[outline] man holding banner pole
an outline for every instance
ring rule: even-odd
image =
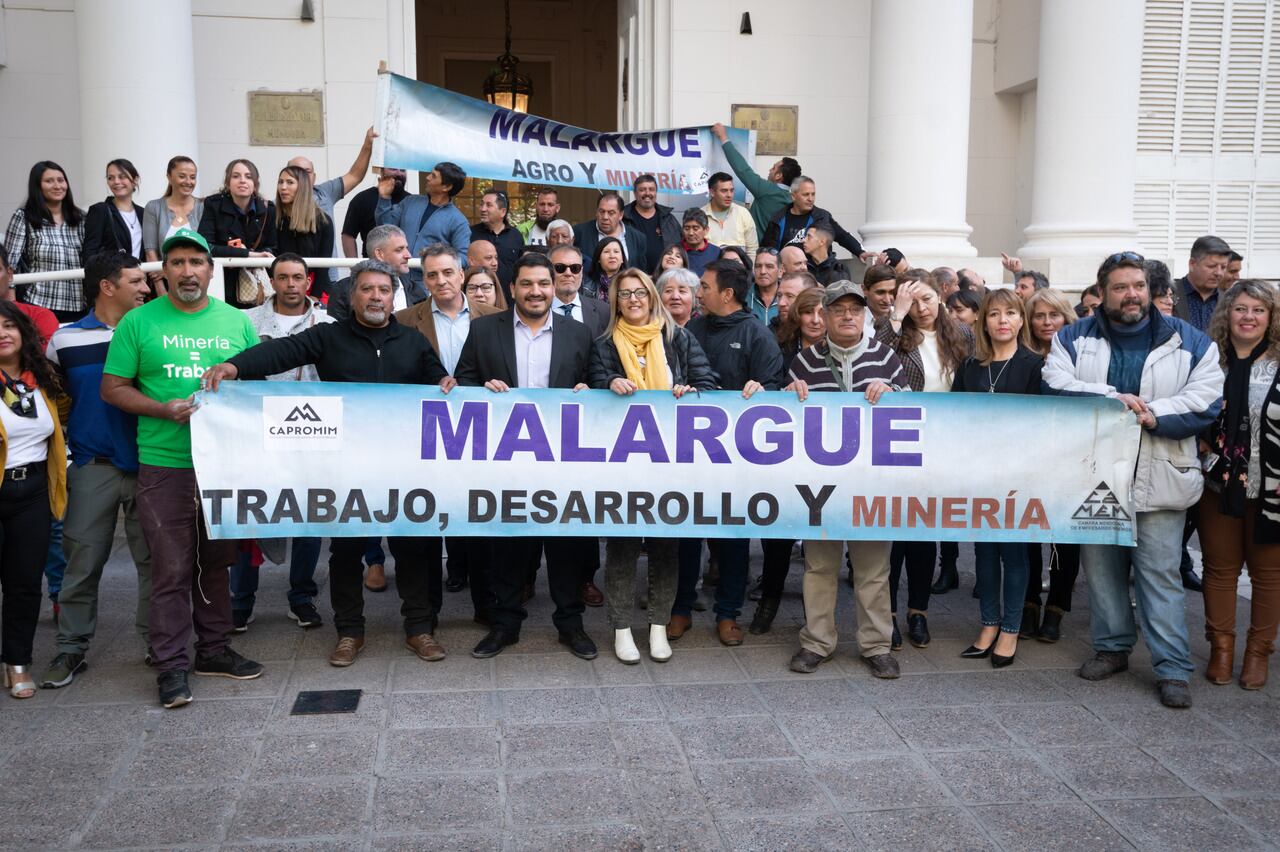
[[[585,324],[554,315],[551,309],[554,292],[554,271],[547,257],[529,252],[516,261],[513,271],[513,310],[474,319],[455,371],[458,385],[482,387],[499,394],[515,388],[566,388],[576,390],[586,389],[592,337]],[[552,617],[561,641],[580,659],[594,659],[599,652],[583,627],[582,614],[585,607],[581,592],[582,542],[579,538],[550,536],[542,539],[527,537],[508,538],[492,548],[490,584],[494,598],[489,632],[475,647],[471,655],[481,659],[497,656],[505,647],[518,642],[521,625],[527,614],[521,602],[529,553],[540,545],[545,548],[549,589],[556,608]]]
[[[216,391],[221,380],[265,377],[313,363],[320,381],[402,384],[437,384],[446,391],[455,384],[424,335],[398,323],[391,312],[396,270],[384,263],[368,259],[351,268],[350,316],[343,322],[316,325],[296,335],[266,341],[206,371],[202,383],[207,390]],[[445,659],[446,651],[434,638],[442,601],[442,538],[427,536],[391,536],[387,541],[396,560],[398,591],[401,597],[407,648],[424,661]],[[349,667],[364,646],[363,581],[362,557],[367,543],[367,536],[330,538],[330,593],[339,640],[329,658],[331,666]]]
[[[398,202],[392,200],[396,187],[395,178],[390,174],[380,175],[378,183],[379,198],[375,212],[375,219],[378,225],[386,224],[395,225],[403,230],[408,240],[411,256],[419,256],[423,249],[435,242],[449,243],[461,254],[466,254],[471,241],[471,227],[465,216],[453,203],[453,199],[464,187],[467,175],[461,168],[450,162],[439,162],[425,177],[426,195],[408,195]],[[420,284],[422,279],[420,270],[412,270],[411,275],[414,281]]]

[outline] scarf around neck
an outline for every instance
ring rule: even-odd
[[[1254,362],[1265,353],[1269,341],[1263,340],[1245,357],[1239,357],[1233,347],[1227,347],[1227,371],[1221,412],[1211,431],[1209,443],[1218,457],[1208,475],[1221,485],[1219,511],[1228,516],[1239,518],[1244,516],[1248,482],[1248,469],[1251,451],[1251,427],[1249,409],[1249,379]]]
[[[644,325],[632,325],[620,320],[616,322],[612,335],[612,340],[618,353],[626,378],[643,390],[658,390],[671,389],[672,381],[669,372],[662,338],[663,326],[662,320],[656,319]]]

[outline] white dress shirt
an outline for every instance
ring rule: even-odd
[[[555,316],[565,316],[581,322],[585,322],[584,314],[581,300],[580,293],[575,293],[574,299],[568,303],[562,302],[558,296],[553,298],[552,311]],[[572,310],[566,314],[564,307],[571,306]]]
[[[468,303],[464,297],[462,306],[455,318],[451,318],[432,301],[432,317],[439,347],[438,355],[449,374],[453,374],[462,348],[468,336],[471,317]]]
[[[549,315],[542,326],[535,334],[516,312],[514,322],[514,330],[518,385],[522,388],[549,388],[552,347],[553,318]]]

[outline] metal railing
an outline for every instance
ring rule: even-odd
[[[270,257],[236,258],[220,258],[214,257],[214,274],[208,291],[210,296],[220,299],[225,299],[224,281],[222,271],[226,268],[268,268],[273,261]],[[58,271],[14,274],[12,284],[17,285],[49,281],[82,281],[85,275],[83,267]],[[304,258],[309,269],[350,268],[366,258],[346,258],[325,257],[321,258]],[[141,264],[141,269],[145,272],[159,272],[163,266],[161,261],[149,261]],[[409,261],[409,267],[415,269],[421,268],[421,260],[414,258]]]

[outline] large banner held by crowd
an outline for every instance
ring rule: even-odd
[[[730,168],[708,126],[626,132],[598,132],[507,109],[399,75],[384,72],[378,76],[374,162],[391,167],[428,171],[441,161],[455,162],[471,177],[608,190],[631,190],[635,177],[647,173],[655,176],[660,195],[695,195],[705,193],[710,175]],[[749,160],[754,156],[755,132],[726,127],[730,139]],[[746,199],[740,182],[734,187],[739,201]]]
[[[402,535],[589,536],[990,541],[1133,544],[1131,485],[1139,441],[1137,421],[1120,403],[1103,399],[977,394],[888,394],[874,407],[855,395],[816,393],[803,405],[790,393],[760,393],[747,402],[736,392],[693,393],[678,401],[667,392],[643,392],[624,398],[607,391],[453,389],[447,396],[436,387],[305,383],[226,382],[217,393],[202,393],[192,423],[193,455],[209,531],[214,538]]]

